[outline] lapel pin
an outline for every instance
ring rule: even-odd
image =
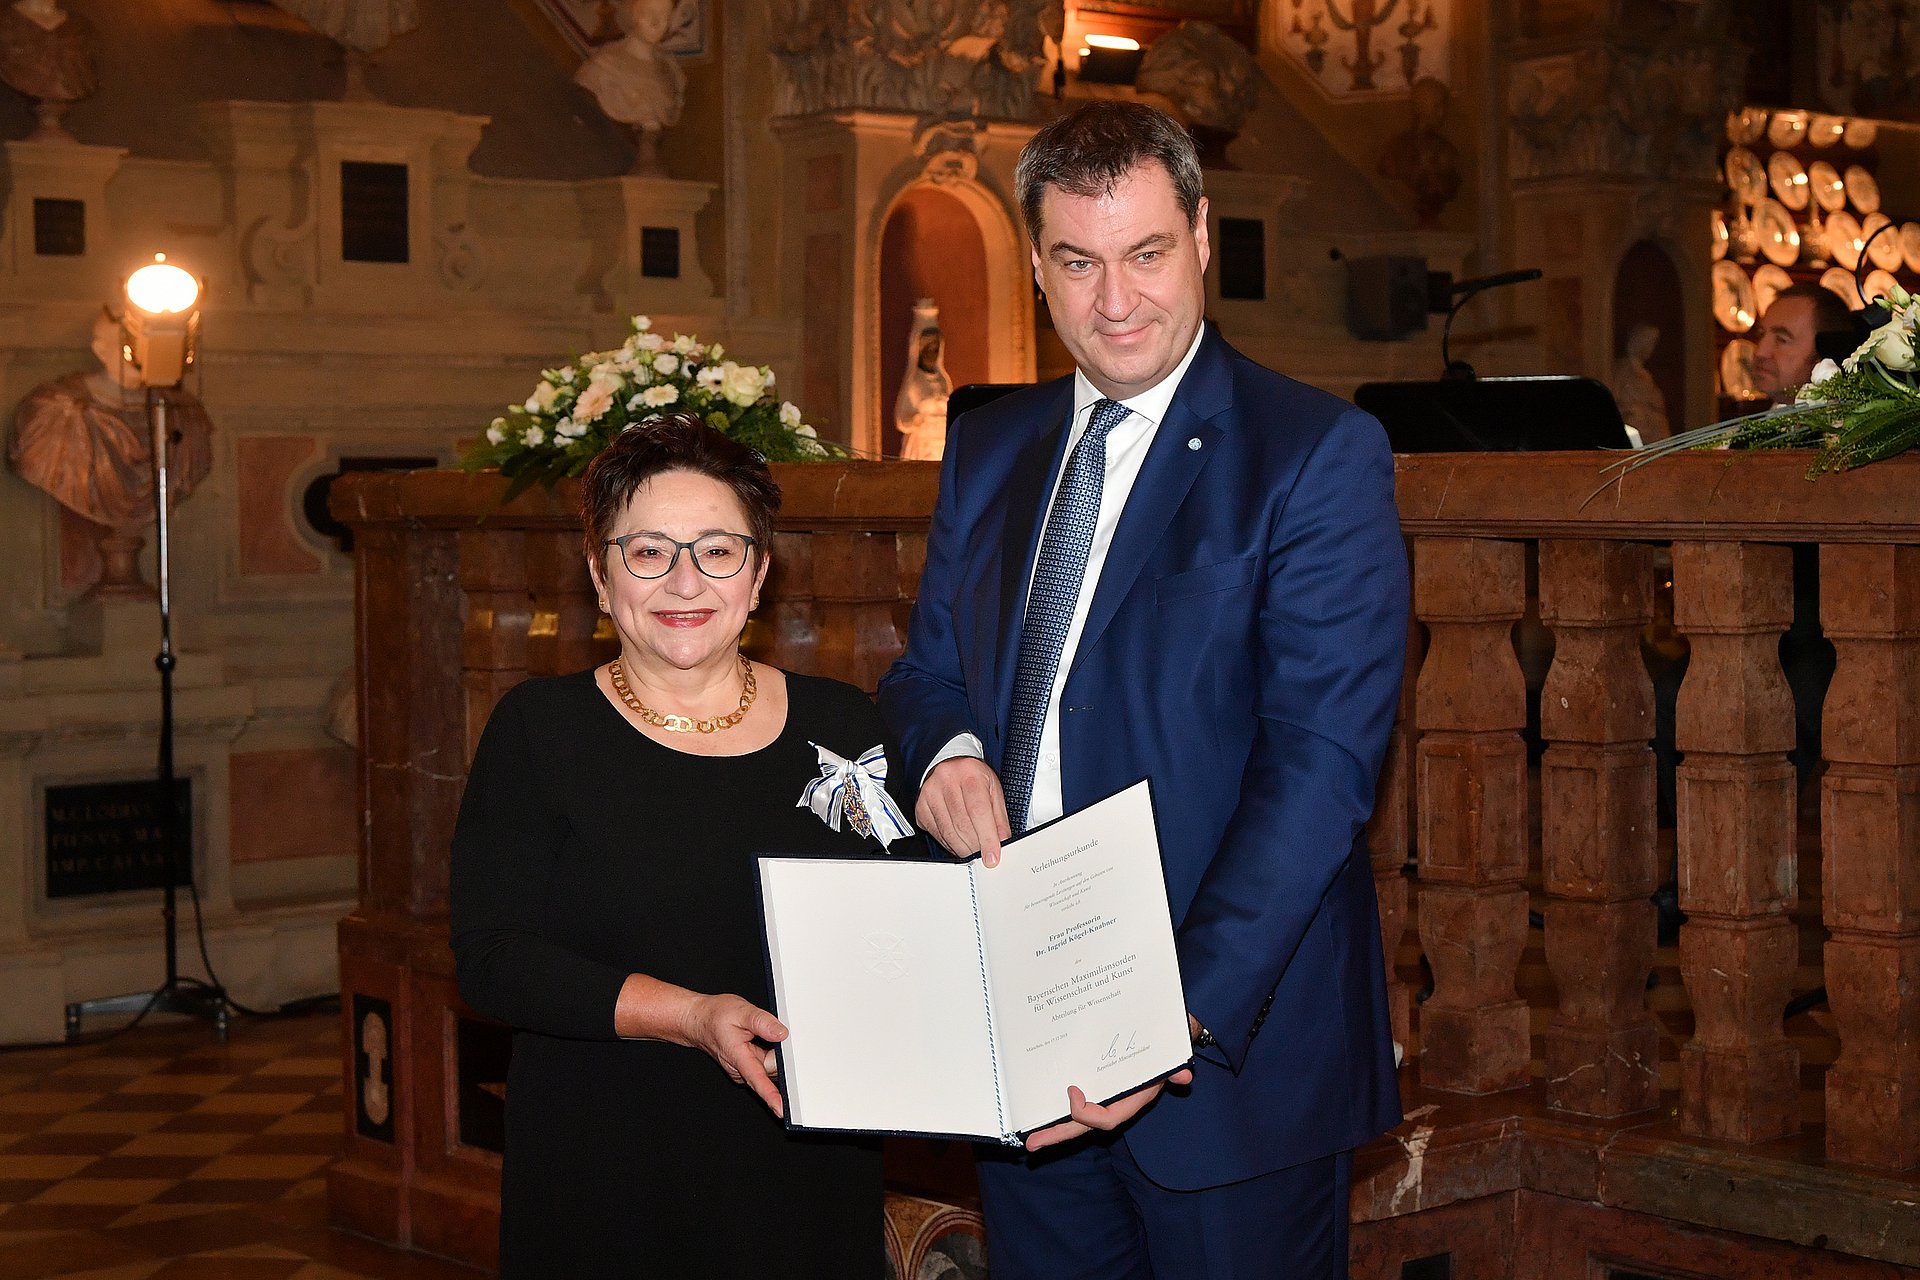
[[[1187,448],[1191,451],[1199,451],[1202,447],[1202,441],[1197,437],[1192,437],[1187,442]]]

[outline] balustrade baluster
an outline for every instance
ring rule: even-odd
[[[529,671],[543,675],[568,674],[597,664],[594,636],[599,616],[595,591],[583,558],[578,530],[542,530],[526,533],[526,575],[533,598],[533,610],[528,629],[527,662]],[[616,561],[611,564],[615,572],[626,572]]]
[[[813,585],[819,617],[818,670],[831,671],[871,692],[903,646],[893,617],[900,587],[896,536],[890,532],[816,531],[812,538]]]
[[[1526,754],[1520,731],[1525,723],[1525,685],[1510,636],[1525,604],[1523,544],[1485,539],[1421,538],[1415,542],[1415,613],[1429,629],[1430,645],[1418,678],[1415,714],[1422,735],[1416,752],[1420,843],[1419,933],[1435,978],[1434,993],[1421,1010],[1421,1081],[1429,1087],[1480,1094],[1524,1085],[1530,1077],[1529,1011],[1514,985],[1528,927]]]
[[[1673,546],[1676,624],[1693,649],[1676,708],[1676,745],[1684,757],[1677,771],[1680,904],[1689,917],[1679,936],[1682,972],[1695,1015],[1695,1035],[1682,1050],[1682,1126],[1690,1133],[1749,1144],[1791,1134],[1799,1129],[1799,1053],[1783,1034],[1783,1014],[1797,962],[1797,934],[1789,913],[1796,900],[1795,773],[1785,754],[1794,743],[1793,702],[1778,659],[1778,639],[1792,619],[1791,553],[1786,546],[1735,542],[1676,542]]]
[[[774,534],[770,569],[760,609],[754,614],[743,644],[752,656],[784,669],[811,672],[822,671],[816,656],[819,640],[813,579],[812,535],[804,532],[779,531]]]
[[[1555,656],[1541,693],[1541,730],[1548,744],[1541,767],[1543,872],[1547,958],[1560,997],[1557,1015],[1545,1034],[1546,1090],[1550,1106],[1582,1114],[1614,1117],[1653,1108],[1658,1097],[1658,1030],[1646,1007],[1645,983],[1656,949],[1657,916],[1649,897],[1656,884],[1652,687],[1639,651],[1639,630],[1652,616],[1653,548],[1625,542],[1549,540],[1539,544],[1541,620],[1555,632]]]
[[[1830,546],[1821,549],[1821,615],[1839,658],[1823,713],[1823,749],[1828,765],[1822,784],[1823,917],[1833,934],[1825,946],[1825,980],[1842,1050],[1826,1076],[1826,1150],[1836,1160],[1899,1170],[1920,1165],[1920,546]]]

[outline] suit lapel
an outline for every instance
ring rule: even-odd
[[[1073,657],[1074,667],[1094,646],[1132,588],[1202,470],[1216,451],[1223,426],[1215,420],[1232,406],[1229,350],[1211,326],[1153,438],[1119,521]]]

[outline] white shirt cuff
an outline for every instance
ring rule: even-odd
[[[976,735],[969,733],[961,733],[950,739],[936,755],[923,774],[920,784],[924,785],[926,778],[938,765],[950,759],[968,757],[984,760],[984,750],[982,742]]]

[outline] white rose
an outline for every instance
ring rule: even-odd
[[[567,365],[555,372],[553,379],[557,384],[569,384],[577,377],[577,372],[574,366]]]
[[[659,385],[647,389],[639,397],[647,407],[660,408],[675,403],[679,397],[679,390],[671,385]]]
[[[754,404],[761,396],[764,384],[761,372],[753,367],[726,362],[722,365],[723,375],[719,389],[722,396],[730,402],[744,407]]]
[[[651,329],[651,321],[649,317],[644,315],[633,315],[630,322],[633,329],[636,333],[645,333]]]
[[[588,428],[585,423],[577,422],[571,418],[563,418],[555,425],[555,435],[558,440],[569,442],[575,441],[587,435]]]
[[[1821,359],[1812,370],[1808,385],[1809,389],[1818,387],[1840,372],[1839,365],[1833,359]]]
[[[528,413],[546,412],[551,409],[558,394],[558,388],[551,382],[543,381],[538,385],[523,406]]]
[[[504,418],[495,418],[487,430],[486,437],[489,443],[497,446],[503,443],[505,439],[506,422]]]
[[[1913,371],[1917,366],[1912,332],[1903,326],[1893,325],[1886,327],[1875,349],[1875,357],[1889,369],[1897,371]]]
[[[596,422],[614,403],[614,385],[608,381],[596,378],[579,398],[572,412],[573,420],[582,423]],[[565,432],[557,429],[557,433],[564,436]]]
[[[691,335],[677,334],[673,341],[671,350],[683,356],[695,350],[698,345],[697,339]]]
[[[663,353],[656,356],[652,362],[653,369],[658,373],[664,376],[672,375],[679,369],[680,361],[677,356],[669,353]]]
[[[775,373],[771,367],[762,366],[759,370],[762,380],[763,389],[772,389],[775,384]]]
[[[545,433],[539,425],[535,424],[528,427],[525,436],[525,444],[530,447],[537,447],[545,441]]]
[[[636,350],[649,353],[661,351],[665,345],[665,340],[658,335],[651,333],[642,333],[636,339],[634,345]]]
[[[701,369],[696,376],[695,381],[701,387],[709,391],[717,391],[724,379],[726,366],[718,365],[710,365]]]
[[[803,420],[801,412],[796,405],[790,402],[782,402],[779,411],[779,420],[785,425],[791,428],[801,428]]]
[[[816,430],[812,425],[802,423],[796,429],[796,434],[801,437],[810,440],[818,439]]]

